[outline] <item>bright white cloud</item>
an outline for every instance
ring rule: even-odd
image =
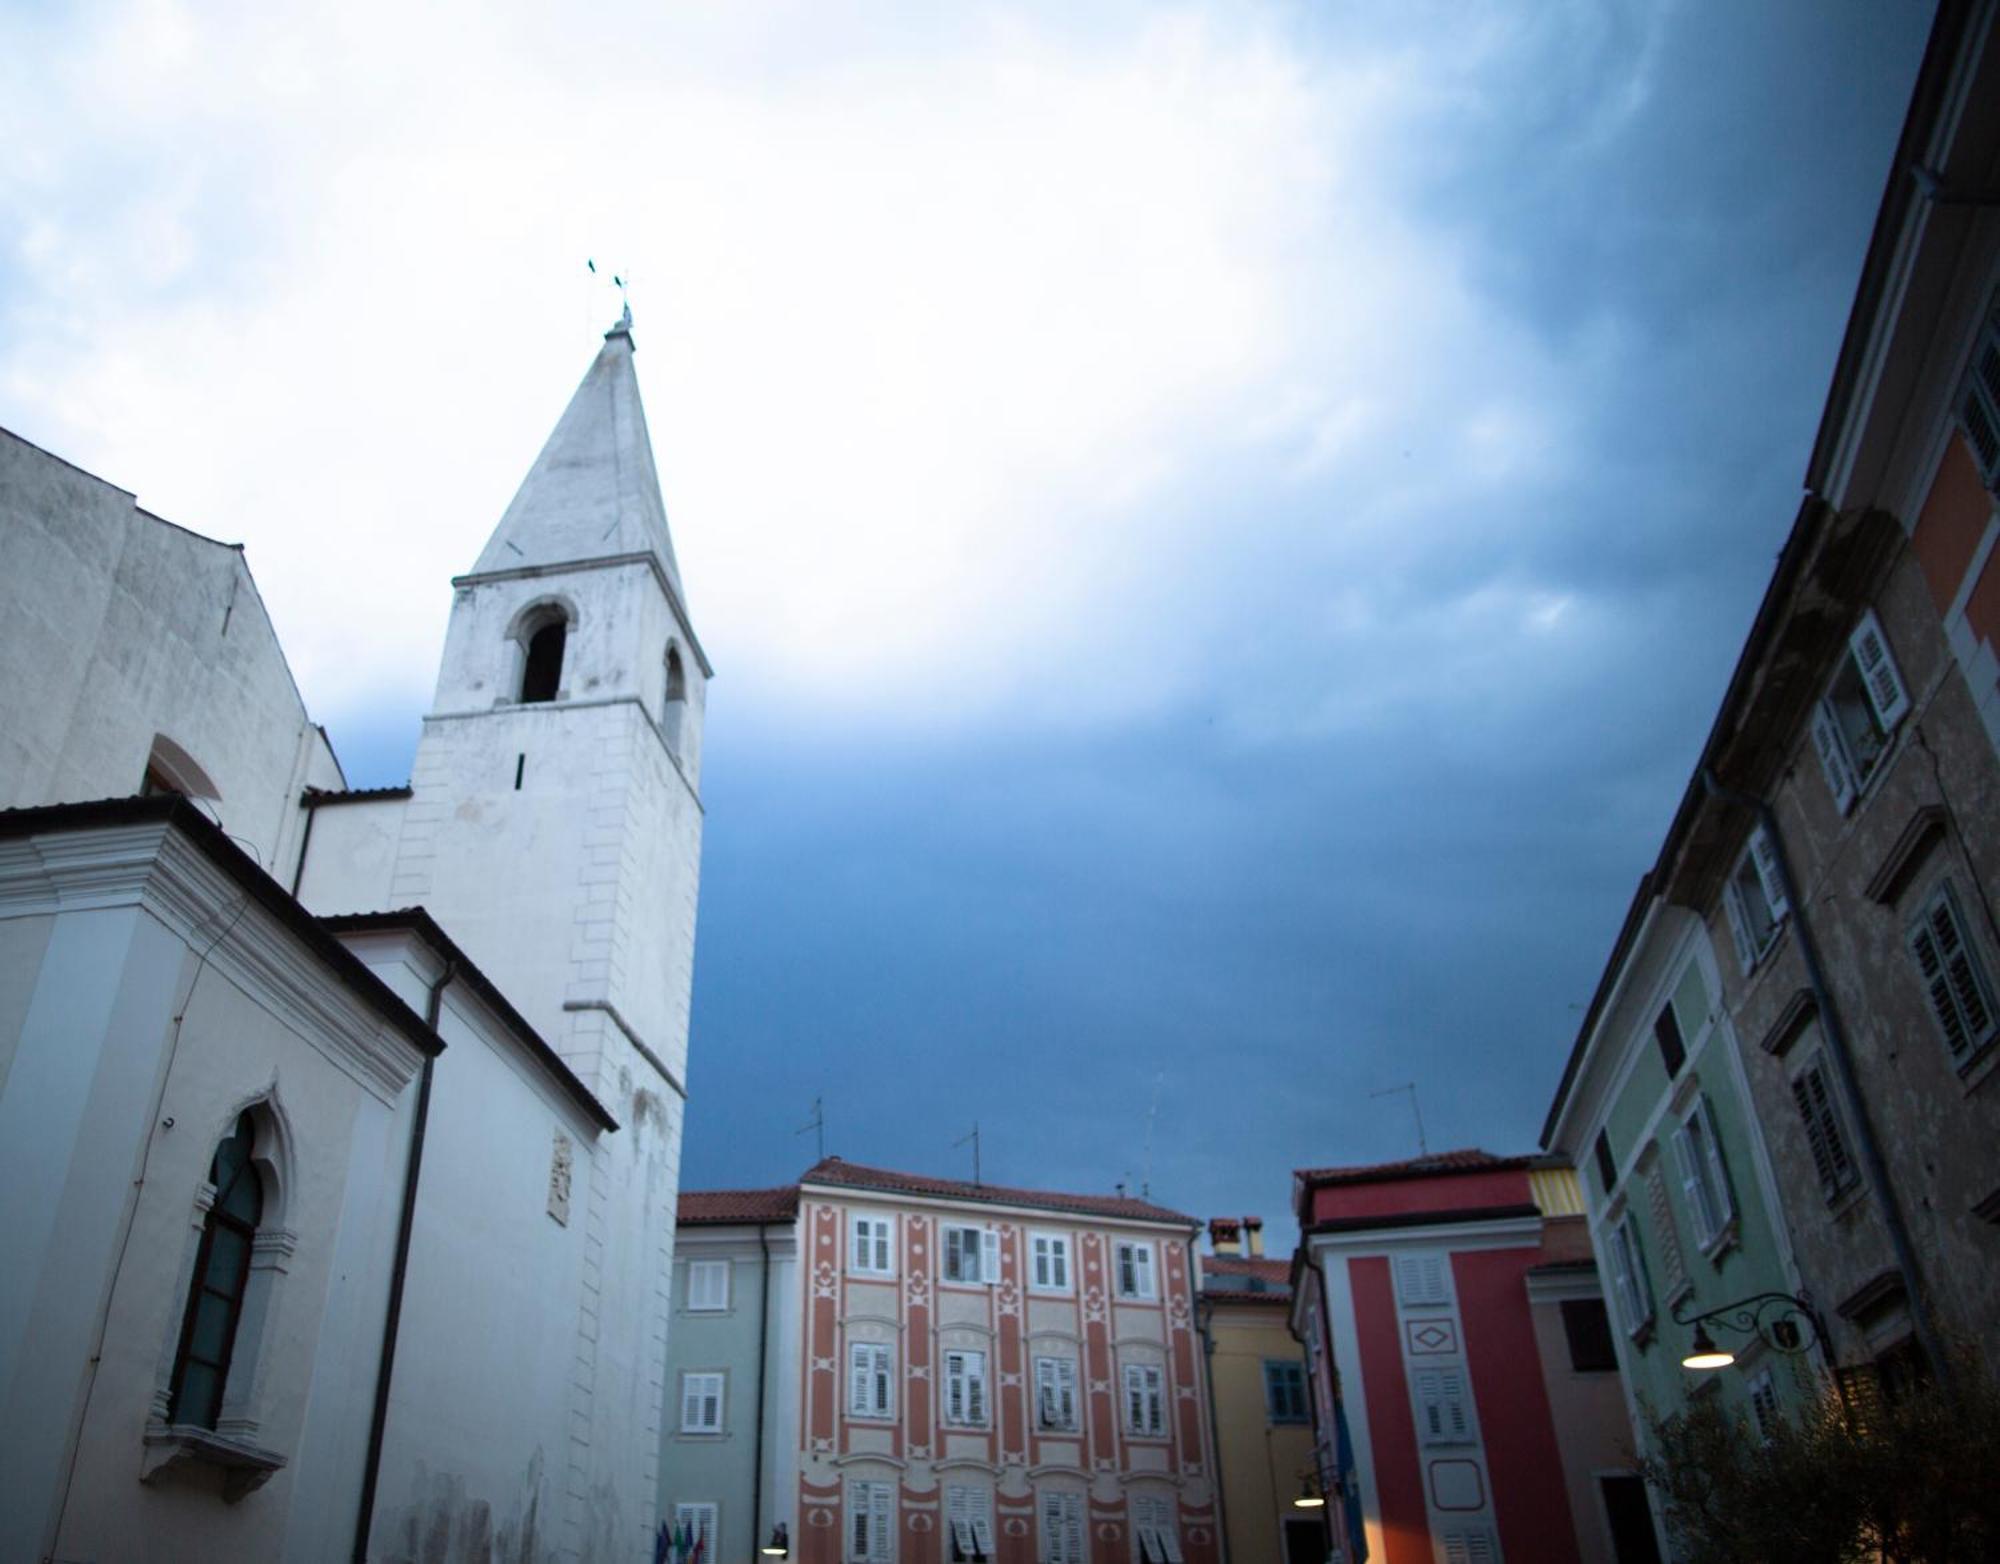
[[[1524,45],[1507,29],[1473,28],[1431,50],[1350,58],[1229,7],[1134,8],[1090,29],[1030,11],[969,11],[947,25],[887,12],[834,28],[818,8],[552,13],[354,2],[316,15],[135,0],[16,30],[0,136],[34,150],[0,175],[11,311],[0,361],[0,417],[193,528],[244,541],[309,698],[322,714],[430,684],[452,573],[468,566],[581,371],[611,304],[582,278],[582,257],[631,269],[649,413],[698,625],[726,675],[793,705],[976,715],[1061,678],[1070,715],[1127,712],[1169,699],[1205,660],[1199,611],[1166,636],[1148,614],[1197,602],[1218,560],[1276,530],[1303,533],[1302,567],[1371,555],[1389,572],[1453,545],[1411,516],[1478,518],[1480,486],[1546,479],[1564,458],[1563,367],[1470,291],[1452,240],[1408,207],[1404,133]],[[1566,617],[1535,582],[1432,616],[1434,634],[1559,636]],[[1232,508],[1216,475],[1250,471],[1274,492],[1318,496],[1305,523]]]

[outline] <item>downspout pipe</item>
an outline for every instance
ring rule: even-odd
[[[1780,884],[1794,926],[1807,979],[1821,1022],[1839,1091],[1855,1131],[1858,1152],[1873,1201],[1887,1231],[1896,1267],[1902,1279],[1914,1331],[1941,1386],[1951,1388],[1951,1363],[1934,1326],[1913,1244],[1897,1201],[1865,1101],[1860,1092],[1843,1019],[1826,984],[1810,922],[1791,869],[1788,852],[1771,805],[1764,798],[1722,786],[1706,764],[1699,772],[1703,788],[1710,796],[1751,810],[1771,845]]]
[[[761,1258],[758,1352],[756,1386],[755,1438],[753,1448],[752,1531],[748,1556],[753,1561],[760,1556],[760,1541],[765,1535],[762,1505],[762,1482],[765,1447],[764,1433],[766,1370],[769,1335],[770,1285],[771,1261],[767,1227],[760,1224],[758,1230]]]
[[[399,1329],[434,1076],[435,1058],[427,1056],[423,1062],[411,1135],[373,1403],[352,1556],[353,1564],[367,1564]],[[440,1017],[443,992],[457,974],[457,963],[448,959],[428,995],[425,1022],[435,1032]]]

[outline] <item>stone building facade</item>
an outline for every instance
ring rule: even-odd
[[[689,625],[638,396],[629,319],[614,327],[472,574],[456,581],[448,644],[410,787],[354,793],[300,699],[241,553],[146,514],[126,493],[9,435],[0,436],[0,605],[10,679],[0,729],[0,1166],[11,1196],[0,1216],[0,1395],[9,1457],[0,1464],[0,1557],[603,1560],[645,1556],[654,1527],[701,816],[698,781],[706,661]]]

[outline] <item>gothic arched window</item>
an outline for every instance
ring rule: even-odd
[[[209,1172],[214,1197],[205,1215],[171,1383],[167,1422],[214,1429],[219,1416],[251,1269],[252,1249],[263,1210],[262,1179],[252,1159],[257,1129],[251,1112],[239,1115],[234,1131],[218,1145]]]
[[[553,616],[533,630],[528,639],[520,696],[521,703],[549,702],[556,699],[559,691],[567,632],[567,619]]]

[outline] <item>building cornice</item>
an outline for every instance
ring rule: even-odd
[[[443,1042],[408,1006],[191,804],[176,796],[111,800],[0,813],[0,912],[12,917],[135,908],[150,915],[335,1064],[385,1102],[398,1095],[426,1056],[442,1052]]]
[[[652,551],[646,550],[592,558],[473,573],[452,578],[454,589],[488,584],[643,565],[649,569],[662,592],[706,679],[713,679],[714,672],[695,632],[686,609],[662,562]]]

